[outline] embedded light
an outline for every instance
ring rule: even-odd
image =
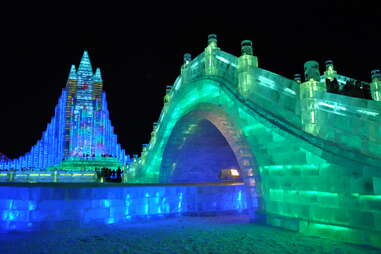
[[[236,169],[230,169],[230,173],[231,175],[236,177],[237,175],[237,177],[240,176],[239,171]]]

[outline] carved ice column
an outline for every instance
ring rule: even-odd
[[[208,75],[216,75],[218,71],[217,62],[216,56],[217,56],[220,49],[217,46],[217,36],[214,34],[210,34],[208,37],[208,45],[205,49],[204,51],[205,67],[205,74]]]
[[[381,101],[381,73],[379,69],[376,69],[371,72],[372,81],[370,84],[371,95],[373,100],[377,101]]]
[[[247,99],[252,86],[253,86],[255,82],[255,78],[253,73],[253,69],[254,67],[258,67],[258,61],[257,57],[253,55],[252,41],[248,40],[244,40],[241,44],[241,55],[238,59],[238,90],[241,95],[246,99]]]
[[[302,122],[303,130],[313,135],[318,135],[320,127],[317,116],[316,97],[317,93],[322,92],[326,92],[326,87],[324,83],[320,82],[320,77],[319,66],[316,61],[308,61],[304,64],[305,78],[305,82],[300,84],[300,99]]]

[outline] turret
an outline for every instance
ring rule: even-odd
[[[93,77],[93,97],[98,99],[99,100],[99,104],[101,104],[101,96],[103,88],[103,82],[100,70],[100,68],[97,68],[95,73]]]
[[[71,65],[70,71],[69,75],[68,80],[77,80],[77,76],[76,72],[75,65]]]
[[[371,71],[371,75],[372,81],[370,84],[371,95],[373,100],[377,101],[381,101],[381,71],[378,69],[376,69]]]
[[[78,75],[81,75],[79,76],[84,77],[93,76],[92,66],[91,65],[88,53],[87,51],[84,51],[78,70]]]
[[[102,83],[103,82],[100,70],[100,68],[97,68],[95,73],[93,77],[93,81],[96,82]]]

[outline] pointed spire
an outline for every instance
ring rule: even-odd
[[[67,79],[71,80],[75,80],[77,79],[76,68],[75,70],[75,65],[71,65],[70,73],[69,74],[69,78]]]
[[[87,50],[86,52],[85,50],[81,60],[78,70],[79,73],[86,73],[90,75],[92,75],[92,68],[89,57]]]
[[[97,68],[95,73],[93,77],[94,82],[103,82],[101,75],[100,68]]]

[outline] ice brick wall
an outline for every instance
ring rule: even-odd
[[[195,215],[242,212],[246,209],[246,199],[243,185],[222,185],[176,186],[172,185],[166,186],[126,186],[120,185],[116,186],[78,185],[32,185],[20,184],[16,186],[0,185],[0,231],[17,231],[51,229],[63,226],[84,226],[94,222],[103,223],[113,223],[123,221],[129,221],[144,218],[161,217],[175,215]]]
[[[313,235],[317,235],[350,242],[381,247],[381,173],[365,167],[356,169],[345,168],[332,164],[322,164],[316,166],[312,165],[296,166],[281,166],[265,167],[261,169],[264,209],[269,224]]]

